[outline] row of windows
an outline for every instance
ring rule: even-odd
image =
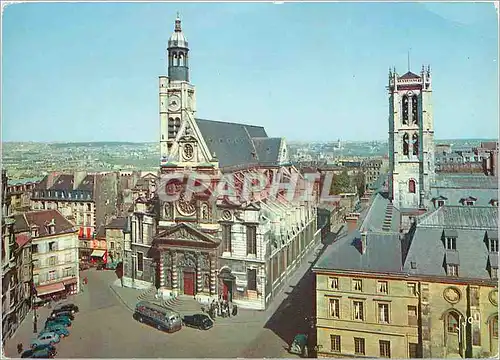
[[[351,320],[364,321],[366,320],[365,301],[361,300],[351,300]],[[391,322],[391,311],[389,303],[381,302],[377,302],[377,323],[388,324]],[[328,298],[328,305],[329,317],[339,319],[342,317],[340,303],[341,298]],[[413,326],[417,326],[417,306],[409,305],[407,308],[408,325]]]
[[[55,280],[69,277],[76,276],[76,268],[72,267],[69,267],[62,269],[62,273],[57,270],[52,270],[47,273],[35,274],[33,276],[33,281],[35,285],[49,281],[55,281]]]
[[[330,352],[342,353],[342,338],[340,335],[330,334]],[[358,337],[353,337],[354,353],[357,355],[366,355],[366,342],[364,338]],[[379,340],[379,356],[385,358],[391,358],[391,345],[390,341],[386,340]],[[409,358],[417,358],[418,345],[414,343],[409,343]]]
[[[257,255],[257,227],[254,225],[246,225],[246,235],[247,255]],[[232,234],[231,236],[232,226],[229,224],[222,224],[222,246],[223,252],[232,252]]]
[[[466,199],[461,199],[459,202],[459,204],[461,204],[465,206],[474,206],[477,199],[473,200],[473,199],[468,198]],[[444,199],[440,199],[438,200],[437,201],[437,206],[440,207],[444,206],[446,202]],[[498,206],[498,200],[494,199],[491,199],[488,203],[492,206]]]
[[[383,280],[379,280],[377,283],[377,293],[384,294],[389,294],[389,285],[388,281]],[[351,290],[356,291],[363,292],[363,279],[351,279]],[[335,290],[340,290],[339,283],[339,277],[329,277],[329,288]],[[416,283],[407,283],[408,295],[412,296],[416,296]]]

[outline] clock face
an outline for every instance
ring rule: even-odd
[[[178,95],[173,95],[169,97],[168,107],[170,111],[178,111],[181,107],[181,100]]]

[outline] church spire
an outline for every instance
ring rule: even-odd
[[[177,14],[175,22],[175,32],[182,32],[181,23],[180,15],[178,11]]]

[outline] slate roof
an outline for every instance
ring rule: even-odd
[[[62,174],[55,179],[53,185],[50,189],[53,190],[72,190],[73,188],[73,182],[74,178],[73,175]]]
[[[465,189],[443,188],[431,188],[430,196],[431,202],[434,206],[435,210],[438,206],[437,201],[432,201],[432,200],[440,198],[444,198],[446,205],[456,206],[458,205],[462,205],[462,199],[470,197],[476,198],[473,206],[486,206],[491,205],[490,203],[492,199],[498,199],[498,189]]]
[[[469,174],[451,175],[453,174],[436,174],[435,178],[432,184],[431,183],[431,188],[446,188],[469,189],[498,189],[498,178],[493,176]]]
[[[93,175],[87,175],[78,186],[77,189],[79,190],[83,190],[92,192],[94,188],[95,178],[95,176]]]
[[[242,166],[252,164],[267,164],[265,162],[276,163],[279,155],[275,150],[281,143],[281,139],[277,138],[269,138],[263,127],[259,126],[225,122],[200,119],[196,119],[197,125],[212,155],[216,154],[220,168],[235,166]],[[259,160],[259,155],[263,158]]]
[[[392,203],[385,197],[378,193],[377,192],[374,196],[371,204],[362,223],[361,228],[366,231],[373,232],[395,232],[399,234],[400,222],[400,214],[398,209],[392,206]]]
[[[361,235],[359,231],[356,231],[338,240],[328,247],[325,252],[321,255],[313,268],[314,271],[323,270],[348,270],[368,272],[379,272],[402,273],[401,266],[402,268],[401,244],[398,234],[384,234],[368,233],[366,240],[366,250],[364,254],[360,252],[359,247]]]
[[[408,72],[398,78],[399,79],[405,80],[408,79],[420,79],[420,76],[419,76],[415,74],[410,71],[408,71]]]
[[[498,208],[492,206],[486,207],[464,206],[442,206],[436,210],[421,217],[418,221],[418,226],[430,228],[438,228],[442,230],[443,228],[460,229],[481,229],[485,230],[498,229]]]
[[[29,226],[26,218],[24,214],[16,214],[11,217],[15,220],[14,227],[14,232],[17,233],[28,231],[30,231],[30,227]]]
[[[107,226],[106,224],[106,229],[125,229],[127,225],[127,218],[125,217],[116,217],[118,218],[114,218]]]
[[[445,206],[426,216],[419,221],[412,239],[404,264],[404,270],[411,274],[434,276],[446,276],[445,262],[459,265],[459,278],[465,278],[490,280],[488,269],[489,253],[485,243],[485,236],[488,231],[497,231],[498,225],[498,209],[491,207],[449,207]],[[444,236],[456,236],[456,251],[445,249]],[[416,268],[412,269],[411,262],[416,263]],[[448,234],[449,229],[453,230],[454,234]]]
[[[69,221],[57,210],[44,210],[40,211],[33,211],[24,213],[27,222],[30,227],[34,225],[38,226],[39,237],[43,236],[48,235],[48,228],[45,226],[50,223],[52,219],[54,219],[55,225],[55,234],[61,234],[76,231],[73,224]]]

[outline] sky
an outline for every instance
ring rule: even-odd
[[[126,141],[149,142],[159,141],[158,76],[166,74],[166,42],[173,31],[176,12],[180,13],[184,32],[190,44],[190,80],[196,86],[197,118],[252,124],[264,126],[269,136],[286,137],[288,141],[385,140],[388,136],[388,68],[394,66],[402,76],[408,69],[408,52],[412,71],[419,74],[422,64],[431,64],[433,80],[433,101],[435,137],[439,139],[475,138],[494,138],[498,136],[498,17],[493,3],[342,3],[109,3],[24,3],[7,6],[2,13],[2,141]]]

